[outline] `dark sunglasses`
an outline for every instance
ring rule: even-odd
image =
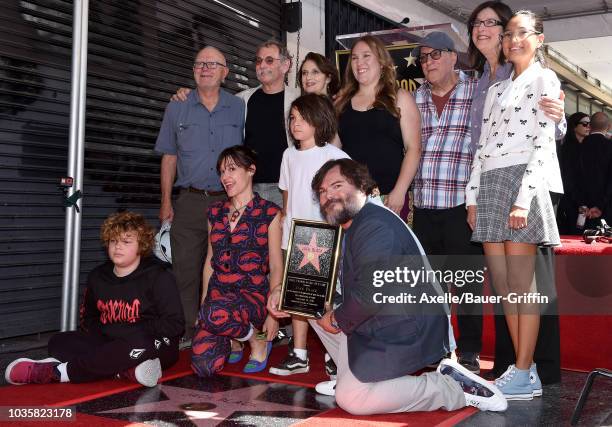
[[[446,49],[435,49],[428,53],[423,53],[419,55],[419,60],[421,64],[423,64],[427,63],[428,59],[429,56],[433,60],[437,60],[441,58],[442,52],[450,52],[450,50]]]
[[[590,122],[587,122],[582,121],[578,122],[578,124],[583,126],[586,127],[590,127]]]
[[[275,58],[271,56],[268,56],[264,58],[258,57],[256,57],[255,60],[256,65],[260,65],[263,61],[264,62],[268,65],[272,65],[276,60],[280,61],[283,59],[279,58]]]

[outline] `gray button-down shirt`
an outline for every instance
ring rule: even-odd
[[[228,147],[243,143],[243,134],[245,111],[244,102],[239,98],[221,89],[218,103],[211,112],[200,102],[197,90],[192,90],[185,102],[171,101],[167,106],[155,147],[156,152],[177,156],[177,178],[174,186],[185,187],[193,186],[198,189],[216,191],[221,189],[220,181],[216,171],[217,158],[221,151]]]
[[[483,115],[483,111],[488,90],[494,83],[510,78],[513,68],[512,63],[508,62],[497,66],[495,78],[491,80],[491,72],[489,64],[485,62],[483,73],[479,79],[473,96],[470,114],[471,124],[471,145],[473,152],[480,139]],[[556,125],[555,136],[556,139],[561,139],[565,134],[567,127],[565,117]]]

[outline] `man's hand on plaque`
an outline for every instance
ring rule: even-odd
[[[292,316],[285,312],[278,310],[280,304],[281,294],[281,288],[282,287],[278,286],[271,290],[268,296],[267,307],[269,313],[276,318],[287,318]]]
[[[265,321],[263,326],[263,330],[266,334],[266,341],[272,341],[277,336],[279,327],[279,323],[277,319],[272,315],[268,314]]]
[[[325,305],[326,310],[325,314],[319,319],[317,319],[317,323],[327,332],[334,334],[338,334],[341,330],[335,320],[334,313],[329,304]]]

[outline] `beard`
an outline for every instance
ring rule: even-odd
[[[351,194],[345,200],[339,199],[330,199],[325,204],[320,207],[321,213],[328,223],[335,226],[344,224],[353,219],[359,212],[361,208],[358,203],[355,196]],[[336,204],[336,207],[331,205]]]

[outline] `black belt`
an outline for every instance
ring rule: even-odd
[[[198,189],[194,187],[191,186],[184,189],[190,192],[195,193],[201,194],[207,196],[218,196],[225,195],[225,191],[222,190],[218,191],[206,190]]]

